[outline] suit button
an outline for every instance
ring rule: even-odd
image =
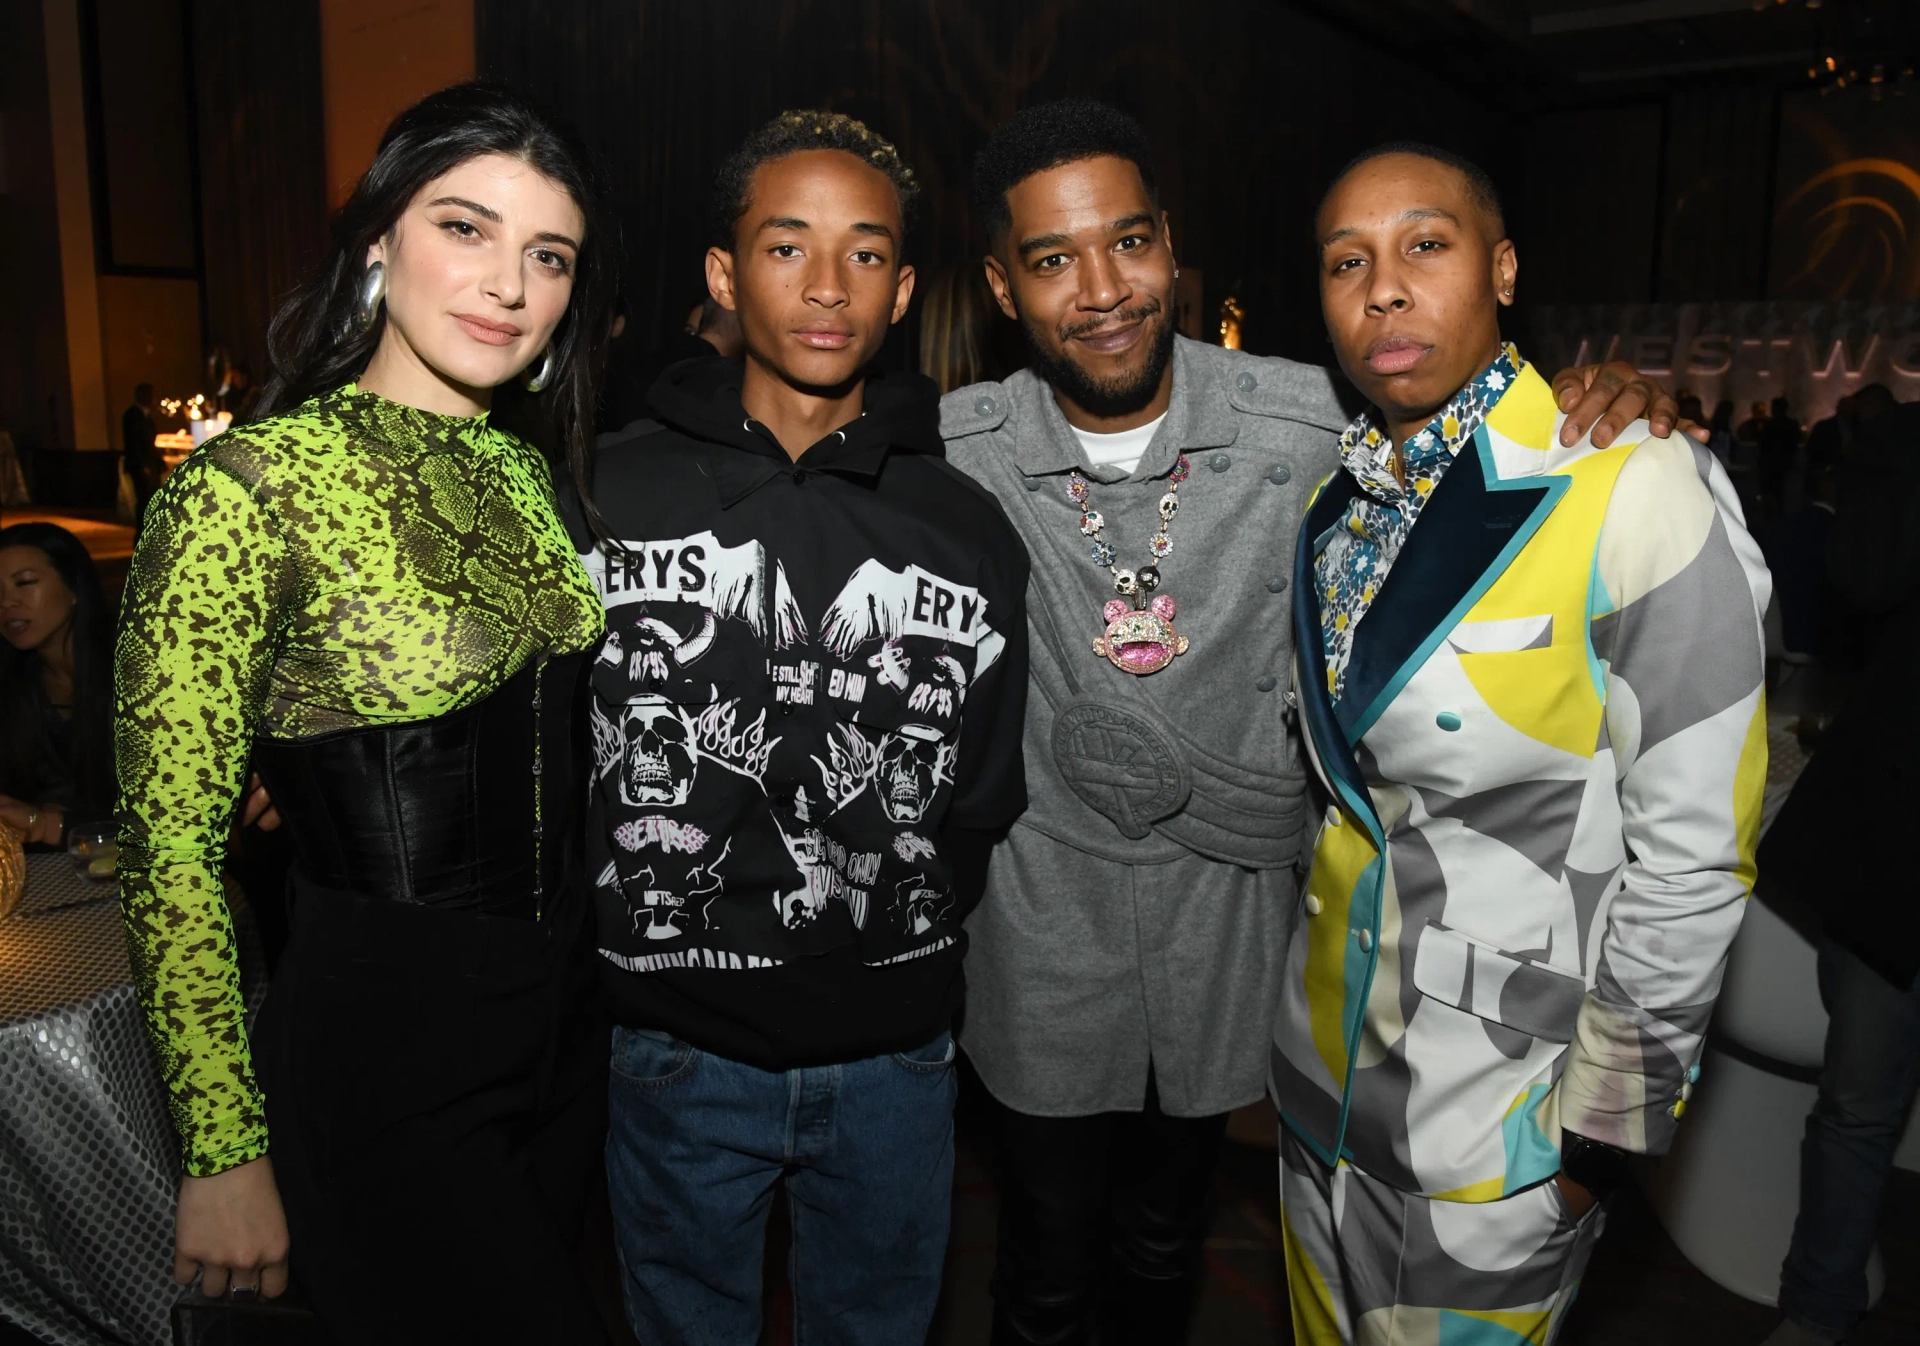
[[[989,416],[994,413],[996,405],[993,399],[989,397],[982,397],[975,403],[975,411],[982,416]]]
[[[1686,1083],[1681,1086],[1680,1093],[1681,1102],[1690,1101],[1693,1091],[1693,1087],[1691,1083]]]
[[[1037,478],[1028,478],[1026,482],[1026,488],[1031,492],[1037,492],[1041,490],[1043,485],[1042,481]]]
[[[1676,1120],[1680,1119],[1686,1110],[1687,1106],[1686,1102],[1684,1101],[1677,1101],[1669,1110],[1670,1116]]]
[[[1275,594],[1284,593],[1288,585],[1288,580],[1283,576],[1276,576],[1267,582],[1268,592]]]
[[[1223,453],[1215,453],[1208,461],[1208,466],[1217,473],[1227,471],[1231,465],[1230,455]]]
[[[1304,905],[1307,914],[1311,917],[1317,917],[1323,910],[1322,900],[1316,895],[1310,893],[1305,896]]]
[[[1442,711],[1436,715],[1436,723],[1440,729],[1449,732],[1458,731],[1462,726],[1462,721],[1459,715],[1450,711]]]
[[[1369,930],[1362,929],[1357,932],[1359,945],[1363,952],[1370,952],[1373,946],[1373,936]]]
[[[1271,675],[1266,675],[1257,680],[1256,685],[1257,689],[1263,693],[1272,691],[1277,685],[1277,679]]]
[[[1268,481],[1275,485],[1285,485],[1290,481],[1291,475],[1290,468],[1282,464],[1271,469],[1267,476]]]
[[[1689,1083],[1697,1082],[1700,1074],[1701,1068],[1697,1061],[1689,1069],[1687,1075],[1687,1079]]]
[[[1257,380],[1251,372],[1241,372],[1236,379],[1236,385],[1242,392],[1251,392],[1257,385]]]

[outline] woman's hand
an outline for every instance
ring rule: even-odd
[[[203,1294],[214,1299],[233,1291],[253,1290],[270,1299],[283,1294],[288,1282],[289,1234],[269,1159],[265,1155],[210,1177],[183,1176],[179,1194],[176,1229],[175,1280],[186,1285],[199,1275]]]
[[[282,819],[258,774],[253,772],[248,779],[241,818],[241,827],[258,825],[260,831],[267,832],[275,830],[281,825]]]
[[[24,842],[30,844],[58,845],[64,829],[64,809],[58,806],[35,806],[8,796],[0,795],[0,818],[22,836]]]
[[[1569,1178],[1564,1172],[1556,1173],[1555,1181],[1575,1222],[1581,1221],[1598,1201],[1592,1191]]]

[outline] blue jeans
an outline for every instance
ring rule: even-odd
[[[792,1224],[791,1276],[796,1346],[898,1346],[923,1341],[935,1311],[948,1239],[953,1160],[954,1045],[948,1033],[913,1051],[835,1065],[771,1072],[702,1052],[664,1032],[614,1028],[607,1174],[629,1323],[647,1346],[753,1346],[760,1336],[764,1229],[775,1186],[784,1176]]]
[[[1832,939],[1823,939],[1819,953],[1819,987],[1830,1018],[1818,1098],[1807,1123],[1802,1149],[1800,1210],[1783,1272],[1780,1305],[1787,1316],[1836,1336],[1848,1333],[1867,1306],[1866,1266],[1874,1241],[1886,1179],[1920,1080],[1920,982],[1902,992]]]

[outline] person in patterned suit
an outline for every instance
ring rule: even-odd
[[[1297,1340],[1411,1346],[1553,1340],[1603,1224],[1603,1201],[1629,1153],[1663,1153],[1685,1109],[1725,960],[1751,886],[1766,760],[1761,622],[1771,583],[1724,472],[1705,449],[1637,422],[1607,451],[1568,432],[1547,384],[1499,334],[1499,309],[1512,302],[1518,264],[1487,175],[1448,152],[1401,142],[1362,155],[1333,184],[1318,214],[1323,312],[1343,369],[1372,404],[1341,437],[1342,465],[1310,503],[1295,557],[1296,698],[1304,736],[1333,801],[1319,830],[1285,976],[1270,1077],[1280,1111],[1284,1240]]]

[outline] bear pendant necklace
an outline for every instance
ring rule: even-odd
[[[1168,477],[1169,487],[1159,502],[1160,530],[1148,540],[1150,560],[1136,572],[1117,565],[1117,548],[1103,539],[1104,517],[1091,508],[1089,483],[1077,468],[1069,475],[1068,497],[1081,510],[1080,531],[1091,543],[1092,563],[1109,570],[1117,596],[1104,605],[1105,633],[1093,641],[1094,652],[1124,672],[1141,677],[1156,672],[1187,651],[1190,642],[1173,628],[1178,606],[1170,594],[1154,594],[1161,581],[1158,565],[1173,549],[1168,529],[1178,509],[1178,489],[1190,474],[1190,463],[1183,453]]]

